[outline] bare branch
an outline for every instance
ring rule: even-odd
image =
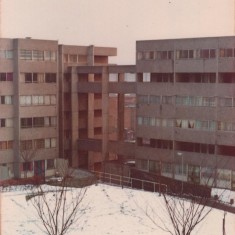
[[[36,210],[38,216],[43,226],[45,231],[50,235],[65,235],[73,225],[75,225],[82,214],[84,208],[81,209],[81,204],[86,192],[87,188],[81,188],[79,189],[70,187],[70,179],[69,171],[67,171],[66,176],[60,184],[56,186],[40,185],[38,187],[34,187],[30,192],[30,196],[28,195],[33,206]]]

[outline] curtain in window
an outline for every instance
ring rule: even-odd
[[[46,126],[50,126],[50,121],[49,117],[44,117],[44,125]]]
[[[11,118],[7,118],[6,121],[6,127],[13,127],[13,119]]]
[[[151,117],[150,120],[150,124],[151,126],[155,126],[155,118]]]
[[[57,121],[56,117],[50,117],[51,126],[56,126],[56,121]]]
[[[44,101],[45,105],[50,105],[50,97],[51,96],[47,95],[45,96],[44,97]]]
[[[56,103],[56,96],[55,95],[51,95],[50,97],[50,101],[52,105],[55,105]]]
[[[38,105],[39,103],[39,97],[37,96],[32,96],[32,104],[34,105]]]
[[[50,148],[51,144],[50,143],[50,139],[45,139],[45,148]]]
[[[178,119],[176,121],[176,127],[180,127],[181,129],[182,124],[182,120]]]
[[[182,120],[182,128],[188,128],[189,124],[189,121],[187,120]]]
[[[195,121],[193,120],[189,120],[189,128],[194,128],[195,124]]]
[[[51,138],[51,148],[55,148],[56,146],[56,138]]]
[[[20,105],[23,105],[21,106],[26,105],[26,96],[20,96]]]
[[[7,105],[12,104],[12,96],[5,96],[5,104],[9,104]]]
[[[142,125],[143,123],[143,118],[142,117],[138,117],[137,120],[138,125]]]
[[[32,100],[31,96],[26,96],[26,105],[31,105],[32,104]]]
[[[44,103],[44,97],[42,96],[38,96],[39,105],[43,105]]]

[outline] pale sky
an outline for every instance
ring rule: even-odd
[[[58,40],[60,44],[85,45],[108,46],[117,47],[119,56],[111,61],[120,64],[131,64],[135,63],[135,42],[138,40],[180,38],[235,35],[235,0],[2,0],[1,21],[2,32],[1,33],[2,37],[16,38],[29,37],[43,39],[47,39]]]

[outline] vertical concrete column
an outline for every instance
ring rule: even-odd
[[[123,140],[124,136],[124,118],[125,120],[124,114],[125,116],[124,108],[125,98],[124,94],[118,94],[118,108],[117,106],[118,110],[117,109],[118,113],[117,122],[118,136],[118,140]],[[119,75],[118,73],[118,82],[124,82],[124,73],[120,73]]]
[[[14,173],[14,177],[16,178],[20,178],[20,161],[21,163],[20,154],[20,107],[19,103],[20,91],[20,80],[19,61],[19,41],[18,39],[14,39],[13,43],[14,51],[14,71],[13,75],[14,97],[13,103],[14,102],[14,150],[14,167],[13,165]]]
[[[94,65],[95,61],[94,63],[94,45],[90,45],[88,48],[88,52],[87,55],[88,53],[87,61],[88,65],[92,65],[90,66]]]
[[[78,137],[78,113],[78,90],[77,92],[78,80],[76,71],[76,67],[72,67],[71,72],[71,145],[72,163],[72,167],[78,167],[78,143],[77,145]]]
[[[94,93],[88,93],[88,128],[88,137],[89,139],[93,139],[94,137]],[[94,156],[93,158],[94,153],[92,151],[88,151],[88,169],[92,170],[94,163]],[[94,82],[94,74],[89,74],[88,77],[88,82]]]
[[[64,72],[63,53],[63,45],[59,45],[58,57],[58,81],[59,93],[57,93],[57,97],[59,97],[59,101],[57,98],[57,107],[59,107],[58,125],[59,129],[59,156],[60,158],[64,158]]]
[[[94,138],[94,93],[88,93],[88,138]],[[94,59],[94,45],[90,45],[88,48],[88,57],[87,59],[88,65],[93,66],[95,62]],[[92,170],[93,166],[94,156],[93,158],[94,153],[90,151],[88,151],[88,168]],[[94,82],[94,74],[89,74],[88,77],[88,82]]]
[[[108,67],[106,66],[104,66],[102,70],[102,159],[104,163],[107,159],[108,161],[108,137],[109,115],[109,103],[108,84],[108,77],[109,79],[108,72]]]
[[[88,93],[88,138],[93,138],[94,136],[94,93]],[[89,74],[88,77],[88,82],[94,82],[94,74]]]
[[[214,156],[215,168],[215,175],[214,186],[217,187],[218,181],[218,150],[217,139],[218,132],[217,127],[215,131],[214,130],[215,148]],[[219,42],[217,41],[216,59],[216,73],[215,90],[215,94],[219,95],[218,94],[219,73]],[[219,102],[218,97],[217,95],[216,99],[215,116],[215,120],[217,123],[218,119],[218,115],[219,109],[218,110]]]

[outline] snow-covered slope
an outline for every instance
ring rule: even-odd
[[[165,212],[163,198],[153,193],[128,189],[122,189],[117,187],[99,184],[98,186],[93,185],[88,188],[86,195],[82,203],[82,207],[86,208],[85,212],[79,220],[76,226],[70,231],[69,235],[108,235],[127,235],[152,234],[163,235],[168,234],[157,227],[145,214],[146,208],[150,208],[154,209],[155,213],[163,219],[167,223],[169,220]],[[1,211],[2,215],[2,234],[7,235],[30,235],[34,234],[38,235],[45,234],[41,229],[43,229],[38,220],[35,210],[30,201],[26,202],[25,197],[26,191],[14,191],[1,193],[2,205]],[[222,235],[222,220],[225,212],[214,209],[208,216],[196,229],[193,234],[208,235]],[[226,234],[231,235],[235,234],[235,215],[227,213],[226,218]]]

